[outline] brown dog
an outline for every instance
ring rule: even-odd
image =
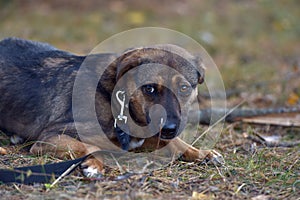
[[[197,84],[202,83],[204,79],[204,70],[201,62],[180,47],[173,45],[161,45],[132,49],[125,52],[121,55],[111,54],[98,54],[87,57],[83,56],[78,56],[56,49],[49,45],[20,39],[11,38],[0,41],[0,128],[9,134],[16,135],[23,139],[36,141],[29,151],[35,154],[51,153],[60,158],[71,157],[80,157],[100,149],[111,150],[122,149],[128,151],[153,151],[165,147],[170,155],[175,154],[182,154],[183,160],[192,161],[208,159],[217,162],[222,161],[222,157],[213,151],[201,151],[189,145],[177,137],[186,127],[189,106],[197,94]],[[98,133],[90,119],[88,109],[77,104],[76,98],[84,97],[86,99],[93,99],[96,119],[100,125],[105,137],[97,137]],[[103,164],[100,159],[90,158],[84,164],[89,167],[84,171],[87,176],[96,175],[89,169],[97,169],[97,174],[103,170]],[[74,98],[75,89],[74,86],[76,78],[81,75],[89,77],[80,83],[82,88]],[[98,81],[95,90],[85,87],[85,83],[93,79]],[[84,70],[79,70],[82,65],[89,66]],[[102,75],[98,80],[98,75]]]

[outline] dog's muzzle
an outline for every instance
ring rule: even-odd
[[[161,130],[160,137],[162,139],[171,139],[175,138],[178,134],[177,135],[178,131],[178,127],[176,123],[170,122],[166,122],[164,126],[163,126]]]

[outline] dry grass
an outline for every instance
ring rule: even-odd
[[[263,134],[272,134],[275,132],[284,135],[286,139],[299,139],[299,129],[293,128],[283,128],[264,126],[250,126],[238,123],[236,124],[226,125],[226,129],[222,135],[216,147],[217,150],[223,154],[226,160],[226,165],[222,167],[180,161],[176,161],[161,169],[148,173],[139,174],[126,177],[121,180],[116,180],[117,176],[122,175],[117,169],[106,168],[106,176],[100,180],[84,179],[78,171],[67,177],[61,181],[53,188],[47,189],[48,185],[39,184],[31,186],[14,184],[12,185],[0,185],[0,195],[8,199],[54,199],[100,199],[164,199],[168,198],[177,199],[202,199],[247,199],[261,195],[265,195],[269,197],[268,199],[297,199],[299,196],[299,176],[300,172],[299,155],[300,147],[288,148],[268,148],[255,143],[244,138],[242,134],[244,132],[251,134],[251,131],[255,130]],[[57,162],[57,159],[46,157],[33,157],[27,154],[25,150],[20,148],[20,146],[10,146],[8,149],[10,153],[1,157],[0,167],[19,166],[50,162]]]

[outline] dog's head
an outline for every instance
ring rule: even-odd
[[[185,50],[177,46],[168,44],[134,49],[129,50],[120,56],[117,62],[117,80],[121,80],[121,84],[131,94],[129,98],[128,108],[130,116],[138,126],[145,126],[149,125],[151,121],[157,126],[163,125],[159,134],[161,139],[172,139],[180,134],[184,128],[187,122],[188,110],[190,103],[194,100],[197,95],[197,85],[204,81],[204,69],[201,61],[190,54]],[[166,114],[162,120],[162,114],[158,108],[152,112],[150,108],[157,104],[161,105],[165,109]]]

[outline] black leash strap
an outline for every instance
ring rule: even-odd
[[[123,156],[124,152],[120,152],[105,150],[100,150],[95,152],[94,152],[85,156],[73,160],[63,161],[63,162],[40,165],[22,167],[10,169],[0,169],[0,183],[19,183],[23,184],[44,183],[48,183],[59,177],[63,175],[64,176],[68,175],[72,172],[82,163],[90,156],[95,156],[99,155],[104,156],[104,155],[109,156],[113,155],[117,157]]]
[[[0,169],[0,183],[19,183],[23,184],[42,183],[47,183],[51,181],[52,181],[60,176],[73,165],[75,166],[65,175],[71,174],[70,173],[72,172],[85,160],[90,156],[90,154],[83,157],[74,160],[70,160],[57,163],[48,164],[22,167],[10,169]]]

